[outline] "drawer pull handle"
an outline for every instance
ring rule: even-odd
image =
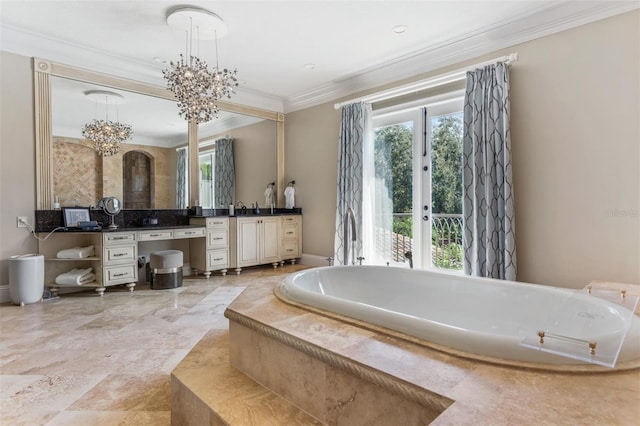
[[[187,235],[191,235],[196,233],[193,231],[186,231],[185,234]]]
[[[216,237],[212,239],[216,240],[221,240],[224,238],[222,237]]]
[[[289,252],[293,252],[295,250],[291,249],[288,249],[285,251]]]
[[[119,274],[115,274],[112,276],[117,277],[121,277],[129,275],[126,273],[117,273]]]
[[[114,237],[111,239],[116,240],[125,240],[129,238],[127,237],[121,236],[123,237]]]
[[[160,237],[163,235],[161,234],[151,234],[148,236],[153,237]]]
[[[212,260],[216,261],[220,261],[224,259],[222,258],[216,258]]]
[[[286,232],[287,235],[292,235],[295,233],[293,232]]]
[[[112,255],[114,256],[112,257],[119,257],[126,256],[129,254],[127,253],[117,253]]]

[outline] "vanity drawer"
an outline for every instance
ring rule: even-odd
[[[134,242],[136,241],[136,232],[121,232],[123,233],[103,234],[104,240],[104,245],[107,246],[119,245]]]
[[[106,264],[133,262],[137,260],[137,253],[136,246],[117,246],[113,247],[104,247],[104,257],[103,262]]]
[[[129,283],[137,281],[137,265],[123,265],[121,266],[110,267],[104,269],[104,281],[103,285],[105,286]]]
[[[298,229],[297,225],[284,225],[282,229],[282,233],[283,239],[297,239],[298,237]]]
[[[206,226],[207,228],[214,227],[228,227],[229,222],[228,218],[207,218],[206,221]]]
[[[291,224],[292,225],[297,225],[298,221],[298,216],[282,216],[282,221],[283,225]]]
[[[228,267],[228,250],[211,250],[207,252],[207,269],[212,270],[224,268]]]
[[[281,249],[281,259],[288,259],[295,258],[299,257],[299,249],[297,240],[293,241],[287,241],[282,244]]]
[[[193,238],[197,238],[204,237],[205,235],[205,228],[196,228],[196,229],[174,230],[174,239]]]
[[[143,241],[164,240],[173,239],[173,230],[157,230],[153,231],[139,231],[139,241]]]
[[[228,244],[228,229],[221,229],[219,230],[209,230],[207,233],[207,249],[216,248],[226,248]]]

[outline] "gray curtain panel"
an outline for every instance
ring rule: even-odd
[[[348,208],[352,209],[355,217],[357,241],[351,246],[353,255],[352,259],[362,255],[362,202],[363,196],[362,192],[363,168],[363,147],[365,127],[365,103],[355,103],[342,107],[341,112],[342,116],[340,130],[338,165],[338,177],[336,223],[336,227],[334,243],[334,261],[336,265],[343,265],[348,263],[344,256],[344,244],[352,244],[350,236],[348,241],[344,242],[344,218]]]
[[[215,171],[214,182],[215,208],[225,208],[234,203],[235,189],[235,174],[233,148],[233,138],[222,138],[215,141]]]
[[[469,275],[512,280],[516,280],[516,258],[514,204],[510,133],[509,126],[510,112],[508,66],[500,62],[468,73],[464,109],[463,162],[463,186],[464,198],[463,203],[464,225],[463,245],[464,249],[464,272]]]
[[[187,188],[187,149],[179,149],[177,152],[177,176],[176,199],[176,205],[178,209],[183,209],[187,208],[188,201]]]

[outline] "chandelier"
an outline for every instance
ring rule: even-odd
[[[106,118],[102,120],[95,119],[91,122],[86,124],[82,127],[82,136],[94,143],[94,148],[98,153],[104,157],[112,156],[116,154],[120,151],[122,142],[132,137],[132,128],[130,125],[121,123],[118,120],[114,121],[109,120],[108,115],[108,104],[115,103],[117,112],[117,105],[124,102],[124,97],[114,92],[102,91],[89,91],[84,94],[96,102],[96,116],[97,114],[97,102],[105,102]]]
[[[167,15],[167,21],[171,27],[183,29],[187,32],[187,38],[186,57],[181,54],[178,62],[170,62],[171,68],[163,70],[163,76],[167,81],[167,87],[175,96],[178,102],[179,115],[187,120],[192,120],[198,123],[206,122],[218,117],[219,108],[216,101],[225,98],[230,98],[238,84],[237,77],[237,70],[221,69],[218,64],[217,39],[219,35],[225,35],[226,29],[221,18],[216,14],[201,8],[188,6],[171,9]],[[193,55],[193,26],[195,22],[197,28],[198,40],[214,38],[215,42],[216,66],[209,70],[205,61]]]

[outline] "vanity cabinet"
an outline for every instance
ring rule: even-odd
[[[59,289],[64,287],[77,288],[94,288],[101,296],[107,286],[125,284],[132,291],[136,284],[138,272],[137,265],[137,237],[135,232],[96,233],[92,232],[65,232],[52,234],[47,240],[38,242],[38,252],[45,256],[45,286],[51,289],[54,296]],[[91,267],[96,277],[94,282],[84,284],[80,286],[61,286],[55,283],[56,276],[74,269],[85,269]],[[60,259],[55,256],[61,250],[76,247],[85,247],[94,245],[94,256],[84,258]]]
[[[281,232],[280,236],[281,240],[280,247],[280,257],[283,264],[287,259],[294,265],[297,258],[301,257],[302,253],[302,215],[286,215],[281,217]]]
[[[117,232],[115,233],[103,233],[103,256],[102,260],[103,268],[103,287],[122,284],[126,284],[132,292],[138,279],[137,256],[137,242],[138,240],[136,232]]]
[[[276,268],[280,261],[280,223],[281,217],[277,216],[257,216],[255,217],[244,217],[236,219],[237,237],[234,242],[237,261],[235,265],[235,271],[238,275],[244,266],[245,267],[270,263]]]
[[[206,278],[210,278],[211,272],[219,270],[223,276],[226,275],[228,269],[231,262],[235,263],[235,259],[230,254],[229,246],[230,236],[229,218],[207,217],[199,217],[195,218],[190,218],[190,224],[195,225],[204,225],[203,233],[205,238],[196,238],[190,241],[191,267],[203,272]],[[235,239],[235,231],[230,233]]]

